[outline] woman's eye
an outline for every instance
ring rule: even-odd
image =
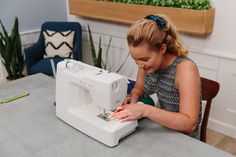
[[[146,62],[150,59],[148,58],[144,58],[136,60],[135,59],[135,63],[138,64],[142,62]]]
[[[146,58],[148,59],[143,59],[142,61],[146,62],[150,59]]]

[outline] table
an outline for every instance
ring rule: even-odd
[[[155,157],[197,157],[201,156],[208,157],[234,157],[232,155],[206,144],[180,133],[167,129],[146,119],[144,119],[139,122],[139,126],[135,132],[121,140],[118,146],[111,148],[93,139],[73,128],[56,117],[55,112],[55,107],[53,104],[55,100],[55,80],[42,74],[36,74],[4,84],[0,84],[0,98],[4,98],[17,92],[29,91],[31,95],[8,103],[0,104],[0,156],[3,157],[119,157]]]

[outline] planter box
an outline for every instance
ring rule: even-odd
[[[69,0],[69,12],[72,14],[87,18],[109,21],[117,23],[126,24],[130,25],[136,21],[150,14],[164,14],[168,15],[175,25],[180,32],[183,32],[188,34],[205,36],[212,32],[213,28],[214,22],[215,9],[214,8],[207,10],[197,10],[177,8],[165,7],[160,7],[144,5],[126,4],[121,3],[105,2],[93,0]]]

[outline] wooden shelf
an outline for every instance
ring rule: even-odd
[[[116,23],[126,24],[130,25],[136,21],[150,14],[164,14],[168,15],[175,25],[179,31],[189,34],[196,35],[205,36],[209,34],[213,31],[214,20],[215,10],[214,8],[207,10],[197,10],[177,8],[165,7],[160,7],[144,5],[126,4],[121,3],[105,2],[93,0],[69,0],[69,11],[71,14],[80,16],[85,18],[89,18],[99,20],[110,21]]]

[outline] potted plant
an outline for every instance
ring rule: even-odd
[[[87,26],[89,34],[89,39],[90,47],[93,59],[94,66],[110,71],[108,63],[109,47],[110,49],[111,40],[112,38],[110,37],[108,45],[106,52],[105,58],[103,60],[102,55],[103,50],[101,45],[102,43],[101,37],[100,35],[98,46],[98,52],[96,52],[96,48],[95,47],[93,38],[90,27],[88,24]],[[113,72],[119,73],[120,69],[121,70],[129,56],[129,52],[128,54],[117,70],[116,70]]]
[[[2,33],[0,30],[0,54],[1,60],[6,69],[6,70],[8,73],[7,79],[12,80],[20,78],[24,76],[22,73],[24,68],[24,58],[22,52],[22,48],[21,41],[19,33],[18,24],[18,19],[16,16],[15,20],[14,25],[12,29],[11,34],[8,33],[5,28],[1,20],[0,19],[0,23],[2,28]]]
[[[103,20],[130,25],[134,22],[144,17],[149,14],[165,14],[169,16],[172,20],[179,31],[190,34],[194,35],[198,35],[205,36],[209,34],[213,31],[214,17],[215,13],[215,9],[211,7],[210,0],[101,0],[69,0],[69,12],[72,14],[88,18]]]
[[[102,56],[102,48],[101,44],[102,40],[101,39],[101,35],[99,38],[98,48],[98,52],[96,52],[96,51],[93,38],[90,27],[91,26],[87,25],[89,34],[89,39],[90,47],[92,54],[94,66],[99,67],[97,68],[102,68],[106,70],[111,71],[107,68],[109,68],[108,61],[108,55],[111,42],[111,40],[112,38],[110,37],[108,45],[106,52],[105,58],[103,61]],[[127,88],[127,94],[130,94],[131,91],[134,86],[135,82],[134,80],[128,79]],[[129,52],[128,54],[117,70],[116,70],[113,72],[119,73],[119,72],[122,68],[126,62],[129,56]]]

